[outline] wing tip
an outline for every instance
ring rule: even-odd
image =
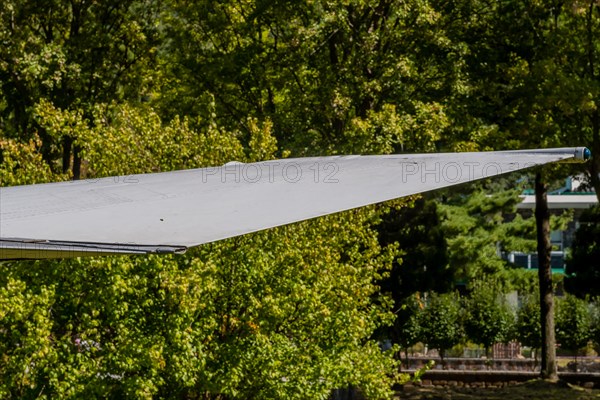
[[[559,161],[561,163],[584,163],[591,159],[592,154],[589,148],[585,147],[576,147],[572,149],[573,153],[573,157],[569,157]]]

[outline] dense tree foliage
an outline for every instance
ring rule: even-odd
[[[380,243],[385,246],[395,243],[402,249],[402,253],[395,262],[388,278],[381,283],[382,291],[389,291],[396,302],[400,304],[404,298],[416,292],[423,292],[434,291],[442,293],[451,289],[455,278],[448,261],[446,240],[443,233],[440,219],[435,202],[421,199],[415,201],[411,206],[400,208],[392,208],[382,216],[382,221],[377,227]]]
[[[600,154],[600,6],[595,0],[482,2],[477,0],[396,2],[388,0],[312,1],[308,2],[136,0],[102,2],[7,0],[0,5],[0,186],[101,177],[189,168],[296,155],[447,150],[477,150],[585,144]],[[403,209],[408,201],[351,212],[206,246],[185,256],[6,263],[0,266],[0,397],[27,398],[131,397],[136,398],[326,398],[333,388],[355,385],[374,398],[388,396],[396,371],[391,352],[381,352],[372,335],[394,322],[395,341],[406,348],[421,334],[412,315],[427,309],[416,291],[452,289],[452,279],[504,273],[503,250],[532,249],[533,224],[513,215],[516,193],[497,190],[491,198],[484,191],[447,193],[437,207],[428,200]],[[493,315],[469,302],[471,320],[489,321],[491,332],[473,324],[468,330],[485,346],[504,339],[509,317],[498,296],[476,287],[471,296],[487,303]],[[600,157],[582,168],[600,195]],[[438,300],[452,312],[452,301],[433,295]],[[579,170],[555,169],[550,177]]]
[[[208,91],[216,97],[219,113],[228,123],[245,130],[244,120],[248,115],[272,119],[280,142],[300,153],[344,152],[379,153],[406,148],[412,150],[432,150],[442,131],[449,123],[443,102],[457,79],[454,43],[446,39],[441,14],[428,2],[400,2],[386,1],[362,1],[340,2],[231,2],[203,1],[199,3],[174,2],[168,25],[174,34],[170,52],[175,62],[174,73],[187,89],[184,106],[191,113],[198,113],[196,99]],[[168,99],[168,103],[181,101],[178,90]]]
[[[36,105],[43,99],[64,110],[78,109],[89,118],[96,104],[127,100],[138,100],[145,94],[152,82],[159,38],[157,2],[140,0],[112,1],[98,3],[82,1],[65,2],[51,1],[42,5],[37,1],[5,1],[0,7],[0,43],[1,115],[4,133],[12,137],[28,138],[37,133],[43,139],[41,151],[49,163],[60,156],[62,172],[72,171],[74,177],[79,178],[82,158],[77,143],[78,138],[66,132],[59,140],[46,132],[34,119]]]

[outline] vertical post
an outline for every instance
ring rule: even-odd
[[[73,150],[73,180],[80,180],[81,170],[81,151],[80,146],[76,145]]]
[[[554,316],[554,303],[552,283],[552,274],[550,261],[551,257],[550,226],[550,217],[547,200],[547,186],[542,180],[542,171],[536,173],[535,183],[536,205],[535,212],[537,235],[538,267],[538,275],[539,279],[542,338],[542,346],[541,375],[543,379],[558,380],[556,360]]]
[[[73,139],[69,136],[65,136],[63,139],[62,165],[62,173],[64,174],[68,172],[71,167],[70,161],[71,159],[71,151]]]

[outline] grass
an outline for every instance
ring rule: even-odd
[[[396,399],[407,400],[473,400],[477,399],[500,400],[591,400],[600,400],[600,390],[596,389],[592,390],[579,387],[561,382],[552,382],[540,380],[534,380],[513,386],[501,388],[456,388],[410,387],[399,393]]]

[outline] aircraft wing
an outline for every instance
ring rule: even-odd
[[[0,188],[0,259],[25,259],[58,258],[115,254],[180,253],[190,247],[384,201],[498,175],[556,161],[574,161],[589,158],[589,149],[573,148],[467,153],[443,153],[400,155],[319,157],[277,160],[246,164],[234,162],[218,167],[65,182]]]

